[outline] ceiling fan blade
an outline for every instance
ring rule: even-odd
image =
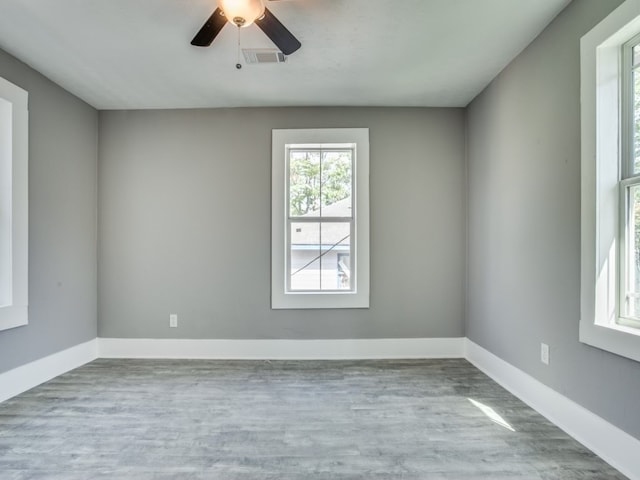
[[[289,55],[295,52],[301,47],[301,43],[287,29],[266,7],[265,9],[263,17],[254,21],[258,26],[269,38],[285,55]]]
[[[226,18],[223,14],[221,8],[216,8],[213,13],[198,32],[191,42],[191,45],[203,47],[210,46],[212,42],[227,22]]]

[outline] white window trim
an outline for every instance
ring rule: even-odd
[[[8,189],[9,206],[0,217],[0,231],[11,232],[0,243],[0,254],[4,257],[3,262],[10,262],[11,266],[0,279],[0,287],[2,291],[0,309],[0,331],[28,324],[28,92],[0,77],[0,99],[2,103],[0,114],[10,116],[11,132],[3,132],[10,137],[10,142],[3,142],[4,147],[0,154],[0,174],[9,181],[2,184],[2,189]]]
[[[345,128],[341,129],[273,129],[272,134],[272,295],[271,301],[273,309],[365,308],[369,308],[369,132],[367,128]],[[357,284],[354,291],[336,292],[286,292],[286,218],[286,161],[285,150],[287,144],[344,144],[351,143],[356,144],[355,174],[356,208],[356,257],[354,263],[357,267]]]
[[[581,170],[581,309],[579,337],[582,342],[640,362],[640,329],[623,326],[618,323],[619,309],[619,239],[621,217],[619,213],[620,197],[619,189],[621,161],[621,147],[620,136],[622,116],[621,111],[621,47],[640,32],[640,0],[627,0],[581,39],[581,145],[582,153]]]

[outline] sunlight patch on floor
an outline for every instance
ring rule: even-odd
[[[515,429],[507,422],[492,408],[482,403],[472,399],[468,398],[469,401],[487,416],[490,420],[499,425],[515,433]]]

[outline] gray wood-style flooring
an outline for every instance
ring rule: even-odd
[[[621,479],[626,478],[484,375],[465,360],[297,361],[113,360],[100,359],[0,404],[0,479],[61,479],[68,480],[117,479],[323,479],[405,479],[562,479]]]

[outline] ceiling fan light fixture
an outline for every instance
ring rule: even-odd
[[[265,7],[262,0],[219,0],[219,8],[223,11],[225,16],[229,22],[239,27],[246,27],[252,24],[257,19],[264,15]]]

